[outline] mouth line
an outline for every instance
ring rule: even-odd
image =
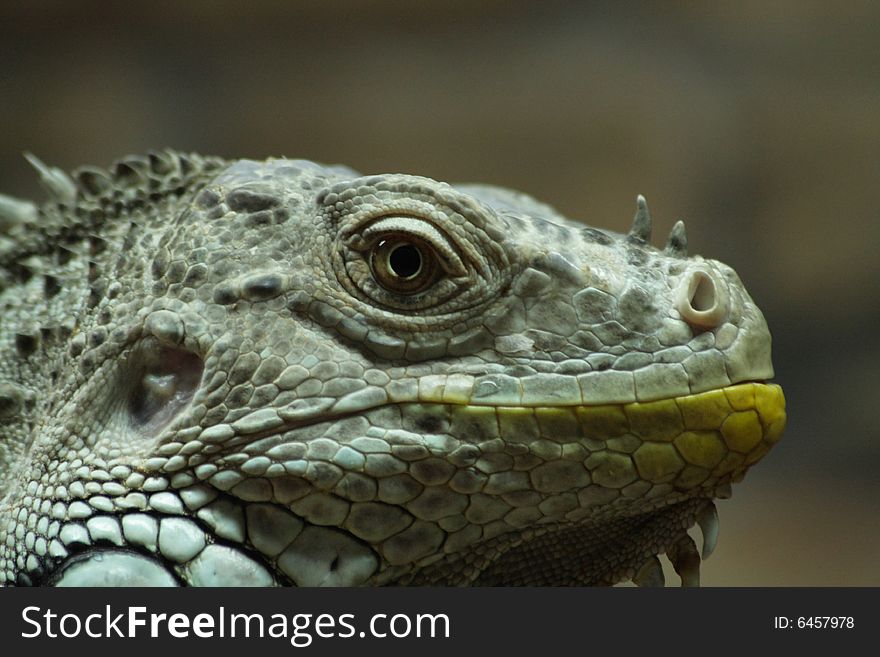
[[[335,422],[390,406],[427,414],[440,410],[440,415],[477,417],[494,415],[499,425],[500,437],[510,439],[518,434],[503,431],[503,426],[518,418],[534,417],[540,425],[565,423],[549,433],[566,442],[573,442],[581,438],[602,441],[626,434],[630,429],[640,439],[651,441],[668,441],[686,431],[720,431],[731,414],[754,413],[754,417],[746,418],[739,415],[739,422],[746,425],[750,435],[730,446],[737,451],[748,451],[747,444],[757,441],[756,432],[771,445],[778,441],[785,426],[785,401],[781,386],[768,380],[747,380],[726,386],[699,392],[642,402],[636,401],[593,404],[555,399],[527,404],[504,404],[452,401],[444,395],[428,395],[416,400],[404,400],[369,405],[350,411],[314,415],[293,421],[281,422],[261,430],[250,430],[246,423],[237,422],[223,426],[227,432],[222,441],[225,447],[234,447],[325,422]],[[727,431],[731,434],[742,435],[743,428],[734,428],[732,421]],[[438,433],[431,426],[424,426],[423,433]],[[211,434],[220,432],[211,427],[205,430]]]
[[[313,409],[298,409],[292,412],[279,411],[274,421],[262,421],[263,426],[257,427],[256,416],[267,409],[261,409],[230,424],[213,425],[204,429],[209,434],[200,438],[205,442],[222,442],[233,440],[239,445],[239,439],[256,440],[324,422],[338,421],[385,407],[428,406],[464,407],[477,409],[526,410],[563,409],[584,410],[614,407],[649,407],[653,404],[674,402],[678,400],[701,399],[706,395],[727,391],[741,399],[739,392],[748,388],[773,390],[780,397],[777,403],[784,412],[784,400],[780,386],[767,379],[749,379],[728,385],[697,392],[644,401],[635,400],[585,403],[581,400],[549,399],[527,403],[517,402],[503,403],[487,402],[445,393],[442,389],[417,396],[384,401],[380,403],[356,403],[355,407],[341,411],[334,410],[342,405],[334,399],[316,398],[300,400],[311,405]],[[283,416],[295,418],[285,420]]]
[[[531,409],[586,409],[613,407],[633,407],[640,406],[647,407],[653,404],[660,404],[678,400],[693,399],[700,399],[707,395],[726,392],[738,396],[744,391],[747,395],[749,390],[755,391],[759,389],[773,389],[778,388],[781,392],[781,386],[769,380],[756,379],[740,381],[737,383],[692,393],[647,400],[601,402],[597,403],[586,403],[574,400],[570,401],[556,399],[526,403],[483,403],[478,400],[463,401],[452,401],[448,399],[428,396],[417,401],[399,403],[442,404],[452,406],[462,406],[478,408]]]

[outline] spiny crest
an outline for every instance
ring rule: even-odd
[[[84,201],[99,202],[122,201],[126,205],[133,200],[150,198],[154,199],[169,193],[182,192],[195,180],[204,174],[215,171],[226,163],[220,158],[203,157],[193,154],[186,154],[168,149],[163,151],[151,151],[144,155],[130,155],[116,161],[108,170],[98,167],[86,166],[76,169],[71,176],[58,168],[48,166],[31,153],[25,153],[25,157],[39,173],[41,183],[48,193],[51,202],[64,205],[72,205]]]
[[[94,167],[82,167],[70,175],[58,168],[49,166],[30,153],[24,154],[27,161],[37,170],[41,184],[48,193],[48,203],[32,203],[4,196],[0,198],[0,269],[18,270],[23,256],[30,254],[45,255],[53,252],[62,266],[71,257],[84,254],[93,257],[109,236],[125,230],[109,229],[103,224],[121,217],[136,219],[135,215],[166,200],[173,202],[178,198],[196,189],[228,164],[224,159],[166,150],[121,159],[107,170]]]

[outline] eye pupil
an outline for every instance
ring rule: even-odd
[[[406,235],[393,235],[378,241],[371,252],[369,262],[374,281],[389,292],[403,296],[415,295],[427,289],[436,282],[439,269],[436,255],[432,247],[426,244],[420,238]]]
[[[388,256],[388,265],[391,271],[398,276],[405,279],[411,278],[419,274],[422,268],[422,257],[418,248],[411,244],[403,244],[394,248]]]

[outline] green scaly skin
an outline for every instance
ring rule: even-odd
[[[785,419],[781,389],[765,382],[773,376],[767,325],[732,268],[688,254],[683,223],[676,224],[663,251],[650,246],[651,218],[641,197],[630,234],[621,235],[575,223],[528,196],[496,187],[446,184],[406,174],[363,176],[351,170],[299,160],[229,161],[168,151],[119,160],[110,170],[83,168],[70,176],[31,157],[51,198],[41,205],[0,196],[0,582],[8,584],[109,585],[204,585],[567,584],[663,583],[659,555],[666,553],[685,584],[698,584],[700,557],[687,528],[702,527],[704,556],[714,545],[718,522],[713,503],[778,441]]]

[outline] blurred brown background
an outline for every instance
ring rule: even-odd
[[[36,178],[19,154],[30,149],[49,163],[68,169],[87,163],[106,165],[119,155],[165,146],[233,157],[283,155],[347,164],[366,173],[400,171],[451,181],[483,181],[519,188],[553,204],[574,219],[625,231],[639,191],[651,202],[660,241],[677,218],[686,218],[692,251],[733,264],[763,309],[773,331],[777,376],[787,395],[791,420],[785,439],[719,507],[722,522],[719,549],[703,567],[705,585],[880,585],[880,437],[878,399],[880,392],[880,203],[880,3],[795,0],[718,3],[595,4],[583,2],[262,1],[173,3],[3,2],[0,10],[0,192],[40,198]]]

